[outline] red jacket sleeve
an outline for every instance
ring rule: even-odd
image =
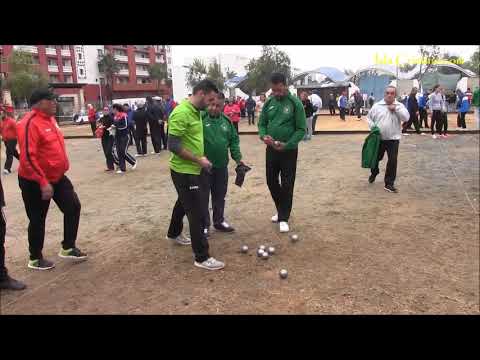
[[[21,148],[20,157],[20,162],[22,162],[26,169],[31,175],[32,180],[39,183],[40,187],[46,186],[49,182],[46,177],[43,171],[38,162],[38,144],[39,134],[38,128],[31,121],[29,125],[28,123],[25,128],[24,141],[23,148]]]

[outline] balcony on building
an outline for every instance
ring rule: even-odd
[[[128,56],[126,55],[121,55],[115,54],[114,57],[117,61],[124,62],[128,62]]]
[[[71,56],[71,54],[70,50],[68,50],[62,49],[61,51],[61,55],[65,57],[67,57]]]
[[[73,73],[73,70],[71,66],[63,66],[63,72],[66,73]]]
[[[127,69],[120,69],[118,73],[118,75],[125,76],[129,76],[129,70]]]
[[[14,45],[14,50],[22,51],[32,53],[38,53],[38,49],[37,46],[27,45]]]
[[[48,72],[59,72],[59,69],[57,65],[48,65]]]
[[[149,64],[150,62],[150,61],[149,57],[145,57],[137,56],[136,54],[135,58],[135,62],[138,63],[145,64]]]
[[[136,69],[136,75],[139,76],[149,76],[149,74],[148,70],[144,70]]]
[[[47,44],[46,49],[46,54],[49,55],[57,55],[57,51],[55,47],[49,46]]]
[[[159,63],[164,64],[165,62],[165,57],[162,55],[159,56],[158,54],[155,58],[156,63]]]

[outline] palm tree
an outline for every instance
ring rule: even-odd
[[[118,61],[114,57],[109,51],[102,56],[98,62],[98,66],[100,73],[103,73],[105,77],[108,97],[111,102],[113,95],[113,80],[115,75],[117,75],[120,70],[120,65]]]
[[[167,68],[166,64],[153,64],[148,67],[148,72],[151,79],[157,81],[157,90],[159,90],[161,80],[164,79],[168,78],[168,75]]]
[[[205,64],[202,60],[198,58],[194,58],[192,63],[189,67],[188,65],[188,70],[186,76],[186,85],[192,88],[199,82],[206,77],[207,73],[207,68]]]

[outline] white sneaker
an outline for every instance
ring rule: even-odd
[[[437,139],[437,137],[435,134],[433,135],[432,136],[433,139]]]
[[[278,214],[274,214],[276,215],[272,216],[271,221],[274,223],[278,222]]]
[[[402,133],[403,136],[408,136],[411,134],[406,133]]]
[[[11,173],[9,170],[5,169],[4,168],[3,172],[6,176],[7,175]]]
[[[223,262],[219,261],[212,257],[210,257],[210,258],[201,263],[200,263],[196,261],[194,263],[195,266],[205,269],[210,270],[218,270],[223,269],[225,265]]]
[[[289,226],[287,222],[282,222],[284,221],[280,222],[280,232],[283,233],[289,232]]]
[[[426,136],[426,134],[422,132],[422,133],[419,134],[422,136]]]
[[[145,155],[142,154],[135,154],[135,157],[141,157]]]
[[[120,170],[119,170],[115,173],[119,174],[123,174],[124,172]]]
[[[191,245],[191,239],[188,237],[182,234],[181,234],[175,238],[169,238],[167,234],[166,239],[173,241],[180,245]]]
[[[156,154],[153,150],[150,154],[155,155]]]
[[[137,168],[138,162],[137,160],[133,166],[132,165],[132,170],[135,170]]]

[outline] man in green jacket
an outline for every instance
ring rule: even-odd
[[[239,146],[239,136],[233,125],[228,118],[222,111],[225,103],[225,97],[223,93],[219,92],[214,102],[210,103],[208,107],[207,112],[202,114],[204,142],[204,151],[205,155],[212,165],[211,171],[202,171],[202,175],[204,179],[205,193],[204,209],[203,213],[204,221],[204,233],[208,238],[210,225],[209,202],[210,192],[212,197],[213,219],[213,223],[216,230],[223,232],[233,232],[234,228],[229,225],[224,219],[225,197],[227,192],[228,182],[228,164],[229,160],[228,151],[230,150],[231,157],[237,164],[243,164],[242,157]]]
[[[474,91],[472,100],[472,104],[474,107],[475,116],[476,128],[479,129],[480,129],[480,88],[477,87]]]
[[[287,87],[285,75],[278,73],[272,73],[271,80],[272,96],[266,101],[261,112],[258,125],[260,138],[267,145],[266,152],[266,176],[269,189],[278,213],[272,217],[272,222],[279,222],[280,232],[289,232],[288,221],[291,213],[298,152],[298,144],[304,137],[306,130],[306,118],[303,106],[298,98],[291,95]],[[281,179],[279,183],[279,175]]]
[[[202,212],[203,194],[201,188],[201,178],[200,174],[202,169],[210,170],[212,164],[204,155],[204,145],[203,128],[200,111],[205,109],[216,97],[218,90],[214,83],[207,79],[203,79],[193,89],[193,94],[174,109],[169,118],[169,128],[168,147],[172,154],[169,162],[172,180],[178,195],[178,198],[174,206],[168,231],[167,238],[181,245],[191,245],[193,250],[195,259],[194,265],[207,270],[220,270],[226,265],[210,256],[208,242],[204,235],[202,225]],[[183,235],[183,219],[186,214],[189,224],[191,239]]]

